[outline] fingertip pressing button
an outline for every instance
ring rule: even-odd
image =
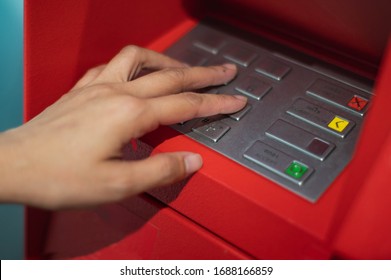
[[[235,113],[229,115],[230,118],[236,120],[236,121],[240,121],[251,109],[251,105],[247,104],[243,109]]]

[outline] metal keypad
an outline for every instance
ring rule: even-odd
[[[217,65],[229,62],[238,64],[238,75],[230,84],[199,90],[203,92],[219,94],[242,94],[249,97],[247,106],[240,111],[232,114],[192,120],[171,126],[175,129],[261,175],[266,177],[289,190],[312,202],[316,201],[334,180],[343,170],[352,157],[365,114],[370,106],[371,98],[372,82],[307,56],[257,37],[255,43],[251,41],[251,36],[241,37],[243,33],[211,22],[202,22],[167,50],[168,55],[194,65]]]

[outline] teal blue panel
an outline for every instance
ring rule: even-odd
[[[23,0],[0,0],[0,131],[20,125],[23,119],[22,107],[23,75]],[[0,259],[23,259],[24,241],[24,220],[23,207],[18,205],[0,205]]]

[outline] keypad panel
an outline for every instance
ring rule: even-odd
[[[333,182],[352,158],[361,127],[371,102],[373,82],[325,63],[313,58],[257,37],[253,41],[251,36],[242,37],[243,33],[208,22],[201,23],[166,50],[167,54],[191,65],[217,65],[227,63],[235,63],[238,68],[238,75],[230,84],[201,89],[199,93],[232,94],[241,94],[248,97],[248,104],[244,109],[235,113],[191,120],[172,126],[173,128],[276,183],[310,201],[315,202]]]

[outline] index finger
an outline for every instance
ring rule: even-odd
[[[141,129],[139,131],[140,135],[135,135],[135,137],[140,137],[144,134],[149,132],[160,125],[169,125],[185,121],[199,117],[203,117],[220,114],[227,114],[239,111],[246,105],[247,101],[246,97],[239,95],[226,95],[200,94],[188,92],[174,95],[170,95],[156,98],[146,99],[148,109],[146,110],[146,114],[138,124]]]

